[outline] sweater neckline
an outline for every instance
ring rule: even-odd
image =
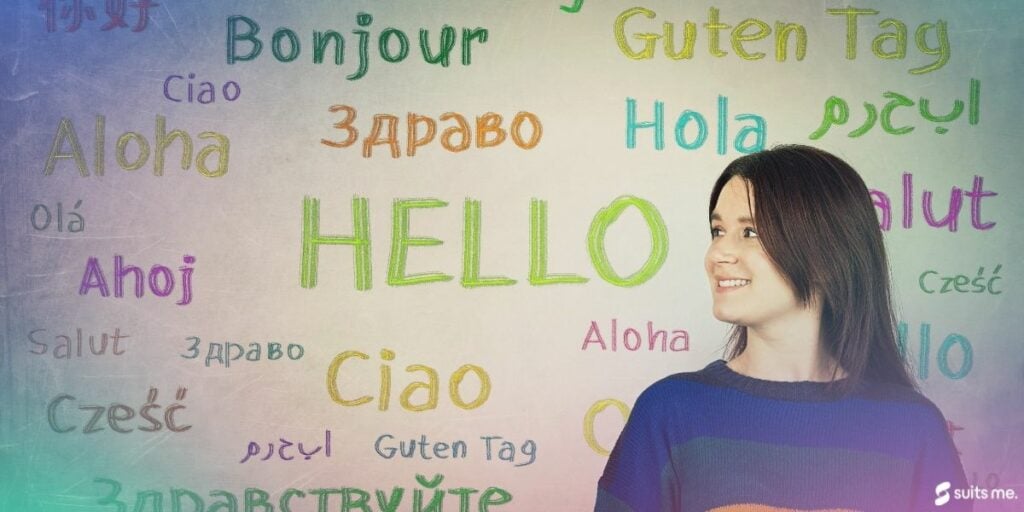
[[[754,395],[777,399],[799,401],[831,401],[842,397],[839,391],[846,382],[847,378],[840,379],[830,382],[808,381],[776,381],[755,378],[741,374],[728,367],[725,360],[719,359],[706,366],[702,372],[715,381],[725,386],[739,390]]]

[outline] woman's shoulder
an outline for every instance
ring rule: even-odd
[[[681,406],[687,405],[716,393],[715,380],[712,374],[714,367],[725,362],[720,360],[708,364],[705,368],[694,371],[674,373],[664,377],[647,386],[638,397],[636,402],[637,406],[647,406],[661,408],[672,405]]]

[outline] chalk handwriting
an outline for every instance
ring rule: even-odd
[[[469,446],[467,442],[462,440],[455,440],[449,443],[429,440],[426,435],[422,435],[417,439],[401,440],[395,443],[395,436],[386,433],[379,436],[374,443],[374,451],[381,457],[385,459],[392,459],[398,457],[409,459],[414,458],[425,460],[442,459],[465,459],[469,454]],[[480,436],[486,461],[497,460],[507,462],[516,467],[520,467],[532,464],[536,459],[537,444],[532,440],[527,440],[517,447],[515,443],[505,440],[500,436]],[[518,455],[521,462],[515,462]]]
[[[950,189],[949,206],[944,217],[938,218],[933,209],[933,192],[924,189],[921,200],[921,209],[926,222],[930,226],[936,228],[946,227],[951,233],[958,230],[960,213],[966,196],[970,201],[971,226],[975,229],[982,231],[993,229],[997,222],[986,222],[982,220],[981,203],[984,198],[998,195],[995,191],[984,190],[984,178],[975,174],[970,191],[954,186]],[[903,173],[902,178],[902,227],[910,230],[913,226],[914,198],[913,173]],[[871,189],[870,194],[880,216],[880,226],[883,231],[889,231],[892,226],[893,209],[888,193]]]
[[[966,293],[987,293],[993,295],[999,295],[1004,292],[996,283],[1003,278],[997,274],[1002,268],[1002,264],[997,264],[988,277],[986,275],[984,266],[979,267],[976,274],[973,278],[964,274],[942,276],[939,272],[932,270],[927,270],[921,273],[918,280],[919,288],[927,294]]]
[[[145,420],[136,430],[150,433],[159,431],[165,426],[169,432],[180,433],[191,429],[193,425],[182,425],[176,415],[179,411],[184,412],[186,406],[182,404],[186,397],[187,388],[178,388],[175,398],[176,402],[165,408],[161,416],[159,410],[163,407],[157,404],[158,388],[150,388],[146,401],[138,410],[139,421]],[[112,431],[122,434],[134,432],[134,427],[125,427],[122,423],[133,419],[136,415],[136,409],[118,402],[110,405],[82,405],[77,408],[81,411],[92,411],[84,416],[89,417],[82,429],[82,434],[90,434],[106,430],[101,424],[106,417],[106,423]],[[77,402],[75,395],[61,394],[52,399],[47,406],[47,421],[53,431],[62,434],[73,432],[79,427],[74,423],[69,425],[62,420],[61,411],[65,402]]]
[[[58,11],[60,20],[67,20],[63,29],[68,32],[74,32],[81,28],[85,20],[93,21],[97,19],[94,8],[86,4],[85,0],[39,0],[39,8],[44,14],[47,33],[57,31]],[[129,6],[137,11],[136,21],[131,28],[131,32],[141,32],[148,27],[150,9],[161,5],[151,0],[136,0],[130,3],[124,0],[105,0],[105,6],[106,22],[100,27],[100,31],[107,31],[123,28],[130,28],[127,19],[127,10]]]
[[[665,148],[665,138],[664,103],[655,99],[653,105],[653,121],[638,121],[637,101],[627,97],[625,131],[627,149],[635,149],[638,129],[653,129],[653,149],[660,151]],[[697,150],[704,146],[710,132],[708,122],[702,113],[692,110],[684,110],[679,115],[674,125],[673,132],[676,145],[685,150]],[[749,122],[737,132],[733,138],[733,148],[740,153],[748,154],[763,150],[767,134],[767,123],[763,117],[755,114],[739,114],[734,117],[735,122]],[[714,127],[717,153],[724,156],[728,149],[729,128],[728,115],[728,97],[718,96]]]
[[[573,6],[560,6],[560,9],[565,12],[572,13],[579,12],[583,4],[583,0],[574,0]]]
[[[232,362],[241,360],[244,354],[245,361],[255,362],[261,360],[263,351],[263,343],[249,343],[247,351],[240,343],[226,342],[209,342],[206,347],[205,366],[210,367],[212,361],[217,361],[223,368],[230,368]],[[282,350],[282,344],[277,342],[268,342],[266,348],[267,360],[273,361],[281,360],[285,354],[290,361],[297,361],[304,356],[304,346],[297,344],[289,343],[286,349]],[[197,359],[202,352],[200,348],[201,340],[198,336],[191,336],[184,339],[190,343],[186,353],[181,355],[182,358],[191,359]]]
[[[280,460],[289,461],[295,460],[296,456],[295,451],[306,460],[310,460],[323,449],[323,455],[326,459],[331,457],[331,431],[326,429],[324,443],[314,449],[306,450],[302,442],[295,443],[282,437],[278,439],[279,443],[276,450],[274,442],[267,443],[266,454],[260,461],[266,461],[276,455]],[[248,444],[245,457],[238,463],[245,463],[252,457],[259,455],[261,450],[261,444],[251,440]],[[293,452],[292,449],[293,445],[295,447]]]
[[[645,339],[639,330],[632,327],[626,327],[621,333],[621,345],[624,350],[632,352],[644,349],[646,339],[646,350],[652,352],[660,349],[661,352],[671,351],[680,352],[689,350],[689,333],[685,330],[671,330],[671,340],[667,331],[654,329],[652,321],[648,321],[646,327],[647,335]],[[586,351],[589,347],[592,350],[610,351],[615,352],[619,350],[620,333],[617,319],[611,318],[610,328],[603,336],[599,322],[591,321],[580,350]],[[610,337],[606,343],[606,334],[610,334]]]
[[[28,339],[34,346],[29,352],[35,355],[46,355],[49,350],[53,358],[69,360],[76,358],[88,357],[90,354],[94,356],[102,356],[107,353],[108,343],[110,348],[110,355],[119,356],[125,353],[126,349],[118,343],[131,337],[127,334],[122,334],[119,328],[115,328],[112,334],[105,332],[98,336],[88,334],[88,342],[84,340],[82,328],[76,328],[76,339],[64,334],[46,335],[47,329],[34,329],[28,333]],[[53,339],[52,352],[50,346],[47,342],[52,335]],[[87,351],[82,349],[87,347]]]
[[[185,102],[189,103],[208,104],[216,103],[217,97],[217,90],[212,82],[206,81],[200,81],[197,86],[193,81],[197,76],[193,73],[189,73],[187,81],[182,75],[170,75],[163,81],[163,96],[168,100],[178,103]],[[237,100],[241,94],[241,87],[237,82],[229,80],[223,83],[220,89],[220,97],[229,103]]]
[[[954,332],[946,336],[937,351],[935,359],[941,374],[949,380],[960,380],[969,375],[973,367],[973,358],[974,352],[972,344],[966,336]],[[929,376],[929,370],[932,364],[931,345],[931,324],[921,322],[917,350],[917,363],[918,377],[922,380],[926,380]],[[908,323],[900,321],[897,328],[897,340],[901,357],[905,360],[912,360],[907,350],[910,343],[908,332]],[[953,369],[954,364],[949,361],[952,353],[959,361],[959,368]]]
[[[151,267],[147,279],[142,269],[136,266],[124,263],[124,257],[120,255],[115,255],[113,265],[114,297],[121,298],[125,296],[124,292],[125,278],[130,275],[134,278],[134,293],[136,298],[141,298],[145,295],[146,282],[150,290],[156,297],[167,297],[173,293],[176,283],[174,274],[168,267],[156,264]],[[102,297],[110,297],[110,291],[103,269],[97,257],[90,257],[86,263],[78,294],[84,296],[94,289],[98,291]],[[191,265],[195,263],[196,257],[189,255],[183,255],[184,265],[177,268],[181,273],[182,296],[175,304],[182,306],[190,304],[192,300],[192,276],[194,269]]]
[[[85,227],[85,220],[83,216],[76,211],[82,204],[82,200],[77,200],[67,215],[70,218],[66,223],[64,217],[65,215],[63,202],[58,202],[56,209],[56,221],[55,226],[58,232],[63,232],[66,228],[68,232],[75,233],[84,231]],[[36,204],[33,208],[30,218],[30,222],[33,228],[37,231],[45,231],[49,229],[54,218],[49,207],[44,204]]]

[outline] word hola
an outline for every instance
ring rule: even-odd
[[[933,192],[924,189],[921,200],[921,206],[923,217],[929,226],[937,228],[945,227],[951,232],[957,232],[959,224],[959,219],[965,197],[970,199],[971,225],[975,230],[985,231],[995,227],[997,222],[986,222],[982,221],[981,203],[984,198],[999,195],[995,192],[984,190],[983,177],[975,175],[973,179],[971,190],[967,191],[955,186],[951,187],[949,205],[946,215],[938,219],[933,207]],[[903,173],[902,178],[902,228],[911,229],[913,225],[914,199],[913,178],[912,173]],[[889,231],[892,226],[893,206],[887,193],[870,189],[870,196],[881,217],[880,226],[883,231]]]
[[[676,24],[667,21],[662,24],[662,33],[627,31],[626,24],[633,18],[639,15],[649,19],[655,19],[658,13],[642,7],[635,7],[625,10],[617,16],[613,25],[614,35],[620,51],[628,58],[635,60],[653,59],[658,40],[662,39],[664,55],[673,60],[688,60],[693,58],[697,37],[697,24],[687,19],[683,24],[681,47],[676,47]],[[702,25],[707,31],[709,54],[717,59],[729,55],[720,46],[720,31],[732,28],[729,38],[734,54],[747,61],[761,60],[767,55],[763,52],[750,52],[744,44],[767,38],[771,33],[771,25],[754,17],[746,19],[734,26],[719,21],[719,9],[710,6],[707,21]],[[789,53],[790,36],[795,36],[795,56],[797,61],[802,61],[806,54],[807,34],[804,26],[794,23],[787,23],[776,21],[775,28],[774,58],[778,62],[785,62]],[[627,35],[643,45],[638,49],[630,45]]]
[[[907,70],[911,74],[923,74],[940,69],[949,61],[951,51],[946,22],[940,19],[934,23],[921,23],[915,30],[915,40],[917,48],[922,54],[936,57],[936,60],[927,65]],[[903,60],[906,56],[908,47],[907,40],[907,25],[896,18],[888,18],[878,23],[879,29],[892,28],[893,32],[883,32],[872,40],[872,52],[877,58],[888,60],[892,59]],[[862,9],[848,7],[843,9],[826,9],[827,14],[835,16],[844,16],[846,23],[846,38],[845,57],[849,60],[855,60],[857,56],[858,42],[858,16],[877,16],[879,11],[872,9]],[[929,31],[934,31],[938,47],[932,47],[927,44]],[[887,51],[885,47],[891,41],[892,49]]]
[[[215,500],[207,509],[203,498],[197,492],[182,488],[171,488],[167,494],[159,490],[146,490],[136,492],[133,511],[140,512],[144,510],[162,511],[165,495],[170,503],[170,510],[174,512],[185,510],[215,512],[226,511],[235,512],[239,510],[264,512],[310,510],[324,511],[331,510],[370,512],[377,509],[383,511],[398,511],[406,495],[407,487],[395,486],[388,489],[375,489],[371,491],[353,487],[317,488],[304,491],[289,486],[276,500],[272,500],[270,492],[257,487],[250,487],[237,495],[225,490],[217,489],[209,492],[209,496]],[[401,510],[430,511],[455,510],[452,504],[444,508],[445,498],[451,495],[453,500],[458,500],[458,512],[487,512],[496,506],[510,503],[514,496],[504,489],[492,486],[483,490],[462,486],[445,490],[439,487],[445,477],[439,473],[430,479],[418,473],[415,477],[417,487],[410,490],[412,505]],[[94,483],[107,485],[110,489],[96,503],[101,506],[113,505],[118,511],[127,511],[131,500],[125,501],[120,498],[123,487],[119,481],[103,478],[95,478]],[[295,505],[292,501],[308,499],[307,503]],[[372,502],[376,505],[376,509],[370,507]],[[475,500],[477,507],[472,507]]]
[[[1004,291],[995,289],[995,283],[1003,278],[997,275],[1002,267],[1001,263],[995,267],[990,277],[985,276],[985,267],[979,267],[976,275],[973,279],[963,274],[942,277],[939,273],[933,270],[926,270],[919,277],[919,288],[927,294],[937,293],[942,294],[954,292],[959,293],[988,293],[992,295],[1000,295]],[[937,287],[941,281],[941,289]]]
[[[64,217],[63,202],[57,202],[56,227],[58,232],[63,232],[66,226],[68,232],[76,233],[84,231],[85,227],[85,221],[81,214],[75,212],[82,204],[82,200],[77,200],[72,209],[67,215],[72,218],[65,224]],[[50,210],[45,204],[36,204],[33,208],[30,220],[32,227],[37,231],[44,231],[50,228],[53,217]]]
[[[175,398],[177,402],[163,410],[162,422],[158,411],[161,407],[157,402],[158,392],[157,388],[150,388],[146,402],[138,411],[139,418],[147,422],[136,429],[143,432],[158,432],[166,425],[168,431],[178,433],[191,429],[192,425],[179,425],[175,418],[175,414],[186,407],[180,403],[186,398],[187,388],[178,388]],[[92,415],[82,430],[83,435],[99,432],[106,429],[97,425],[106,415],[106,422],[112,431],[122,434],[132,433],[134,429],[125,427],[120,423],[131,420],[137,415],[134,408],[118,403],[108,405],[84,405],[77,408],[83,411],[92,411]],[[76,430],[77,426],[66,426],[58,419],[58,411],[64,401],[74,402],[77,398],[68,394],[61,394],[51,400],[47,408],[47,418],[50,428],[55,432],[62,434]]]
[[[45,177],[52,174],[59,160],[73,160],[80,176],[88,177],[90,173],[78,136],[70,119],[63,117],[58,126],[44,169]],[[166,149],[176,140],[180,140],[182,147],[181,170],[189,170],[193,162],[193,143],[189,133],[176,129],[166,133],[166,119],[157,114],[155,126],[155,145],[153,163],[153,175],[163,176]],[[202,148],[195,156],[196,169],[201,175],[212,178],[223,176],[228,171],[229,151],[230,142],[227,137],[216,132],[204,131],[199,134],[199,139],[213,139],[211,143]],[[135,132],[126,132],[117,139],[114,157],[119,167],[126,172],[141,169],[149,161],[150,143],[142,134]],[[95,135],[93,172],[97,176],[104,176],[106,161],[106,145],[105,116],[97,115],[95,123]],[[216,166],[212,169],[206,165],[209,156],[216,156]],[[134,159],[129,159],[128,145],[135,145]],[[70,151],[64,150],[65,144],[70,144]]]
[[[294,460],[295,455],[290,454],[286,454],[286,450],[296,444],[283,438],[279,438],[280,443],[279,447],[275,450],[273,442],[268,443],[266,454],[260,461],[266,461],[275,455],[282,460],[289,461]],[[331,458],[331,434],[330,430],[326,430],[324,444],[313,449],[307,452],[304,447],[302,442],[297,443],[297,451],[303,456],[305,460],[311,460],[311,458],[323,449],[325,458]],[[252,457],[259,455],[261,444],[251,440],[247,447],[247,452],[245,456],[239,463],[245,463]]]
[[[489,375],[483,368],[470,364],[464,364],[450,375],[448,384],[449,398],[456,407],[466,410],[476,409],[486,403],[491,391],[491,381]],[[426,380],[411,381],[403,390],[400,396],[401,407],[407,411],[418,412],[433,410],[438,407],[439,383],[438,371],[431,367],[420,364],[410,364],[405,369],[407,373],[421,372]],[[354,407],[363,405],[373,401],[374,397],[366,395],[355,398],[343,398],[338,382],[343,365],[350,359],[369,360],[369,355],[358,351],[345,351],[335,356],[330,363],[327,374],[327,391],[333,402],[346,407]],[[394,360],[396,353],[388,349],[382,349],[379,356],[383,362],[379,367],[379,391],[377,397],[379,411],[387,411],[390,405],[392,380],[390,361]],[[476,397],[469,401],[462,399],[460,385],[468,373],[474,373],[479,383],[479,390]],[[420,390],[426,391],[426,399],[419,403],[413,403],[413,395]]]
[[[182,96],[179,82],[186,81],[182,75],[169,75],[163,83],[163,94],[166,99],[178,103],[185,101],[189,103],[208,104],[215,103],[217,98],[216,89],[212,83],[207,81],[201,81],[196,88],[193,81],[197,76],[193,73],[189,73],[186,88],[186,94]],[[220,87],[221,96],[225,101],[232,102],[238,99],[241,94],[241,88],[238,83],[229,80]]]
[[[851,138],[859,137],[870,131],[877,121],[886,133],[893,135],[904,135],[913,131],[916,127],[907,125],[897,127],[893,126],[892,116],[894,110],[901,107],[908,108],[914,106],[914,101],[901,94],[889,91],[882,96],[890,100],[879,112],[873,104],[865,102],[866,118],[863,124],[846,135]],[[833,126],[845,124],[849,119],[849,106],[845,100],[836,96],[832,96],[826,99],[822,124],[808,137],[813,140],[821,139]],[[920,116],[931,123],[947,123],[955,121],[963,113],[964,103],[958,99],[954,101],[952,109],[947,114],[936,114],[931,112],[930,100],[923,97],[918,102]],[[970,125],[977,125],[980,120],[980,81],[971,78],[969,97],[968,121]],[[949,128],[938,124],[933,130],[939,134],[946,134]]]
[[[472,145],[479,149],[501,146],[509,134],[515,145],[522,149],[532,149],[539,144],[543,130],[539,117],[529,112],[518,112],[513,118],[508,130],[503,127],[503,117],[491,111],[475,118],[476,134],[474,138],[472,127],[463,115],[451,111],[438,116],[441,122],[454,121],[454,125],[444,129],[440,138],[441,147],[452,153],[462,152]],[[400,120],[397,116],[386,114],[375,114],[369,134],[362,142],[362,157],[371,158],[374,146],[387,145],[392,158],[399,158],[401,154],[401,143],[398,135]],[[417,148],[431,144],[437,133],[437,122],[431,117],[409,112],[406,117],[406,156],[411,157],[417,155]],[[354,144],[359,136],[359,131],[352,125],[356,118],[356,109],[347,105],[331,105],[329,112],[345,112],[345,118],[332,126],[347,133],[344,140],[321,139],[321,144],[335,148],[346,148]],[[529,137],[524,137],[524,125],[530,123]]]
[[[238,62],[255,60],[263,50],[263,41],[256,37],[260,30],[259,24],[246,16],[236,15],[227,18],[227,64],[232,65]],[[439,64],[446,69],[449,65],[451,53],[456,41],[456,30],[445,24],[440,31],[437,46],[433,46],[429,30],[420,28],[418,37],[421,54],[425,64]],[[400,29],[386,28],[377,36],[377,47],[381,59],[392,64],[401,62],[409,56],[410,44],[408,35]],[[345,58],[345,39],[339,32],[332,30],[312,32],[312,63],[322,64],[329,47],[333,45],[333,63],[341,67]],[[371,37],[368,28],[373,22],[372,14],[358,13],[355,21],[360,28],[352,31],[358,37],[357,48],[358,56],[357,69],[346,78],[355,81],[367,75],[370,59],[369,45]],[[278,62],[286,63],[296,60],[302,52],[302,45],[299,36],[291,29],[283,27],[275,30],[271,38],[271,51]],[[465,28],[461,29],[461,61],[464,66],[471,65],[473,42],[486,43],[490,34],[487,29],[478,27],[473,29]],[[241,55],[236,46],[241,40],[250,44],[249,52]],[[245,31],[240,33],[243,23]]]
[[[587,249],[594,269],[605,282],[622,287],[637,286],[652,278],[666,261],[668,253],[668,233],[663,218],[654,205],[646,200],[631,196],[621,196],[594,215],[587,237]],[[324,245],[352,245],[354,250],[355,287],[358,291],[372,289],[372,274],[368,200],[357,196],[352,199],[353,232],[352,236],[324,235],[320,232],[319,200],[307,196],[303,202],[302,251],[300,285],[306,289],[316,288],[319,265],[319,246]],[[388,263],[387,285],[400,286],[451,281],[453,276],[436,271],[409,275],[405,272],[409,248],[414,247],[442,245],[443,241],[428,237],[412,237],[409,232],[411,210],[444,207],[449,203],[436,199],[398,199],[393,202],[391,251]],[[606,231],[630,207],[636,208],[643,218],[650,232],[649,257],[642,267],[630,275],[622,276],[612,266],[605,248]],[[482,202],[466,198],[464,206],[464,230],[461,285],[466,288],[514,285],[516,280],[503,276],[480,276]],[[529,283],[535,286],[557,284],[580,284],[588,282],[588,278],[574,274],[555,274],[548,271],[547,202],[531,198],[530,211],[530,248]]]
[[[249,343],[247,351],[241,344],[231,342],[219,343],[208,343],[205,360],[205,366],[210,367],[212,361],[217,361],[225,368],[230,368],[232,361],[239,361],[244,355],[246,361],[254,362],[261,360],[263,344],[259,343]],[[302,358],[304,354],[304,346],[296,344],[288,344],[287,349],[282,351],[282,343],[270,342],[267,345],[267,359],[273,361],[280,360],[286,353],[289,360],[296,361]],[[197,359],[201,352],[200,347],[201,339],[197,336],[190,336],[185,339],[193,342],[188,348],[189,353],[180,355],[183,359]]]
[[[936,354],[937,365],[942,375],[951,380],[958,380],[968,376],[973,366],[973,347],[967,337],[957,333],[951,333],[943,341]],[[922,323],[919,330],[918,357],[918,377],[922,380],[928,379],[931,362],[931,325],[927,323]],[[907,353],[910,340],[908,334],[908,324],[904,322],[899,322],[897,332],[897,340],[901,357],[905,360],[911,360]],[[960,353],[960,364],[958,369],[954,370],[950,362],[950,354],[954,348],[958,348]]]
[[[660,152],[665,146],[664,102],[655,100],[654,105],[654,121],[638,121],[636,99],[626,98],[626,148],[636,149],[637,130],[642,129],[653,129],[654,148]],[[674,137],[677,146],[685,150],[696,150],[701,148],[707,140],[709,133],[708,122],[701,113],[691,110],[685,110],[679,114],[673,129]],[[753,114],[739,114],[733,119],[738,122],[750,121],[750,123],[739,130],[733,139],[733,146],[736,151],[747,154],[763,150],[766,138],[767,124],[763,117]],[[728,97],[718,96],[715,130],[718,155],[725,155],[728,148]],[[751,136],[754,141],[746,142]]]
[[[125,353],[125,349],[119,346],[119,342],[124,339],[131,338],[126,334],[122,335],[119,328],[115,328],[113,334],[103,332],[100,336],[88,335],[88,342],[84,340],[82,328],[77,328],[74,342],[70,335],[58,334],[53,337],[52,358],[70,360],[74,358],[82,358],[90,355],[101,356],[107,354],[108,342],[110,347],[110,353],[114,356],[119,356]],[[40,341],[36,338],[37,333],[45,333],[47,329],[34,329],[28,333],[29,341],[38,348],[30,349],[30,353],[37,355],[46,355],[50,347],[45,341]],[[88,353],[82,349],[87,346]]]
[[[678,352],[689,350],[689,336],[686,330],[673,330],[671,341],[666,330],[654,330],[652,321],[647,321],[647,350],[653,352],[659,347],[661,352],[671,351]],[[610,335],[610,350],[597,321],[592,321],[584,339],[581,350],[586,351],[591,344],[599,346],[601,351],[618,351],[619,341],[619,333],[617,319],[612,318],[611,322]],[[633,352],[640,350],[643,344],[643,338],[639,331],[632,327],[627,327],[622,333],[621,339],[623,348],[628,351]]]
[[[146,282],[151,292],[158,297],[168,297],[174,290],[176,282],[173,272],[168,267],[157,264],[152,266],[146,280],[142,268],[132,265],[125,265],[123,256],[115,254],[113,271],[114,285],[114,296],[118,298],[124,298],[124,278],[130,274],[134,277],[134,293],[136,298],[143,298]],[[83,296],[87,295],[90,290],[97,289],[102,297],[109,297],[110,291],[103,270],[96,257],[89,257],[78,293]],[[181,273],[182,291],[182,297],[176,304],[181,306],[188,305],[192,300],[192,287],[191,283],[194,270],[190,265],[194,264],[196,260],[194,256],[186,255],[182,258],[185,265],[178,268]]]

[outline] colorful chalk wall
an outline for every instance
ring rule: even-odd
[[[729,160],[780,143],[814,144],[847,159],[869,183],[890,254],[902,345],[925,394],[941,408],[977,497],[975,510],[1021,510],[1024,487],[1024,379],[1022,269],[1021,81],[1024,10],[1017,2],[745,1],[345,1],[207,2],[175,0],[13,0],[0,7],[0,60],[3,342],[0,351],[0,511],[248,511],[423,510],[580,511],[592,508],[599,475],[636,396],[649,384],[671,373],[696,370],[721,357],[729,327],[713,319],[703,259],[708,242],[707,205],[711,184]]]

